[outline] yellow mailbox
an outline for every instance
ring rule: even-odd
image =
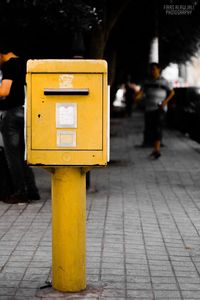
[[[32,165],[49,166],[52,173],[52,286],[59,291],[68,292],[77,292],[86,288],[86,176],[87,166],[106,165],[108,160],[109,146],[109,110],[107,80],[107,63],[102,60],[29,60],[27,64],[26,136],[26,150],[27,162]]]
[[[106,165],[108,160],[108,124],[107,77],[107,63],[103,60],[29,60],[27,64],[27,132],[27,162],[32,165],[69,166],[79,166]]]

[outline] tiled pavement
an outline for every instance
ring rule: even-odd
[[[95,187],[97,192],[87,192],[87,278],[88,286],[86,292],[71,294],[67,294],[56,292],[52,288],[40,289],[50,277],[51,261],[51,214],[50,191],[50,175],[42,170],[35,170],[42,197],[42,200],[26,205],[8,205],[0,202],[0,300],[55,299],[85,299],[92,300],[96,299],[115,300],[133,299],[142,300],[159,300],[200,299],[200,145],[175,131],[165,130],[164,139],[163,155],[159,160],[153,161],[147,159],[151,149],[133,147],[142,141],[142,114],[136,111],[131,118],[111,119],[111,162],[108,167],[94,169],[91,173],[91,186]]]

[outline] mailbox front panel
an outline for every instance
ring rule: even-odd
[[[103,122],[102,118],[103,104],[102,97],[103,95],[102,74],[71,74],[32,74],[32,87],[37,87],[36,90],[32,88],[31,97],[32,101],[34,101],[31,106],[31,118],[32,122],[31,141],[31,145],[32,149],[45,150],[62,150],[63,147],[69,150],[102,150],[103,144],[102,136],[103,130]],[[70,78],[70,92],[62,93],[63,78]],[[84,94],[85,90],[89,92]],[[46,90],[47,95],[43,92]]]
[[[59,166],[81,166],[106,165],[108,160],[108,133],[109,123],[108,116],[109,106],[108,102],[107,75],[107,65],[105,61],[101,60],[30,60],[27,64],[27,92],[26,115],[26,157],[28,164],[34,165]]]

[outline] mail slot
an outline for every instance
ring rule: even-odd
[[[26,149],[27,161],[29,164],[36,165],[62,166],[66,165],[73,166],[78,166],[107,165],[109,150],[109,135],[108,131],[109,125],[109,120],[108,116],[109,112],[107,76],[107,63],[103,60],[29,60],[27,63],[27,93],[26,116]]]
[[[89,89],[82,89],[84,88],[80,89],[75,88],[73,89],[50,89],[46,88],[45,90],[44,88],[44,95],[88,95],[89,93]]]

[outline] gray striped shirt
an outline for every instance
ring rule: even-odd
[[[148,111],[152,111],[157,109],[159,104],[166,98],[168,93],[172,90],[172,88],[169,82],[164,78],[160,76],[158,79],[149,79],[145,81],[144,82],[142,85],[142,89],[144,93],[145,106],[145,110]]]

